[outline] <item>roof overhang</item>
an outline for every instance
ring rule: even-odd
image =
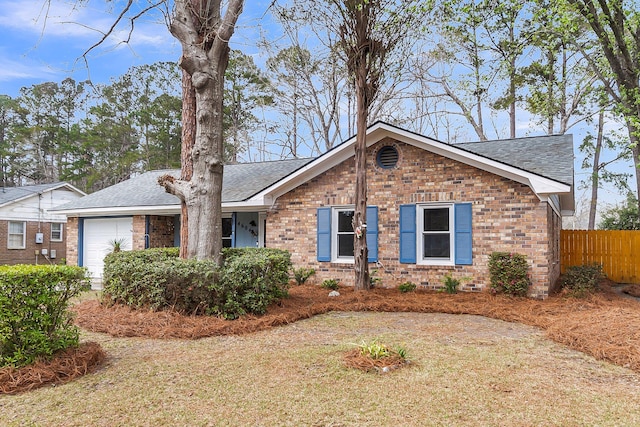
[[[87,194],[81,190],[77,188],[71,184],[64,182],[62,182],[57,185],[38,191],[27,189],[28,193],[21,197],[0,204],[0,208],[9,205],[40,195],[56,190],[63,188],[65,188],[78,194],[81,196],[86,196]]]
[[[529,186],[536,195],[542,200],[547,200],[548,196],[556,194],[560,197],[560,202],[563,215],[574,211],[573,186],[546,177],[511,166],[439,141],[404,130],[378,121],[367,130],[367,148],[386,138],[390,138],[460,162],[491,173]],[[251,204],[270,205],[279,197],[308,181],[354,156],[354,148],[356,137],[353,137],[319,157],[295,172],[257,194],[244,203]]]

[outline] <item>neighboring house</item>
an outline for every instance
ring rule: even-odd
[[[572,136],[547,136],[450,145],[378,121],[367,130],[368,160],[368,206],[366,231],[371,265],[386,286],[396,286],[408,280],[427,288],[438,288],[445,273],[472,278],[464,285],[467,290],[484,290],[489,286],[488,259],[493,251],[517,252],[527,256],[532,281],[531,296],[546,297],[560,274],[559,238],[562,216],[574,214]],[[353,160],[355,137],[316,158],[225,166],[223,201],[225,246],[265,246],[286,249],[291,252],[294,265],[316,268],[318,280],[334,278],[345,284],[353,283],[353,232],[350,219],[353,213],[355,172]],[[68,261],[89,267],[97,278],[101,275],[101,260],[107,252],[103,242],[117,237],[129,240],[132,248],[171,246],[178,243],[177,230],[180,209],[178,199],[166,193],[155,181],[167,170],[148,173],[85,197],[58,210],[68,216],[70,237],[68,249]],[[96,255],[92,253],[100,241],[103,245]]]
[[[86,194],[68,183],[58,183],[14,187],[4,187],[0,189],[0,264],[37,264],[62,263],[66,257],[66,215],[51,213],[50,209],[75,200]]]

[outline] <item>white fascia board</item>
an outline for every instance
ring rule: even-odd
[[[171,215],[180,214],[181,210],[180,205],[167,205],[165,206],[141,206],[119,207],[106,207],[78,209],[58,210],[54,211],[55,214],[61,214],[70,217],[89,217],[112,216],[150,215]]]
[[[367,147],[371,146],[387,137],[403,142],[434,153],[512,180],[529,186],[539,198],[544,199],[546,194],[554,194],[571,193],[571,186],[496,161],[426,137],[381,123],[377,123],[367,132]],[[273,200],[346,160],[354,155],[355,136],[306,165],[286,178],[257,194],[248,201],[264,201],[269,195]]]
[[[16,203],[21,202],[27,199],[45,194],[63,188],[67,188],[72,191],[75,192],[81,196],[86,196],[87,194],[81,190],[70,184],[66,183],[62,183],[58,185],[39,192],[29,190],[29,194],[26,195],[20,198],[14,199],[1,204],[0,203],[0,208],[2,207],[11,205]]]
[[[571,186],[494,160],[464,150],[459,148],[454,145],[446,144],[435,140],[398,129],[393,129],[390,136],[402,142],[407,143],[434,153],[486,171],[512,180],[529,186],[539,197],[543,195],[567,193],[571,192]]]

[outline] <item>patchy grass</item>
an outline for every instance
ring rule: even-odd
[[[194,340],[131,338],[114,338],[100,333],[83,333],[83,340],[98,341],[109,356],[107,363],[95,373],[61,386],[46,387],[16,396],[0,396],[1,424],[11,426],[57,426],[172,425],[177,426],[208,425],[297,426],[460,425],[464,426],[583,425],[640,425],[640,409],[635,399],[640,393],[640,374],[606,363],[548,340],[540,329],[472,315],[407,313],[333,312],[279,327],[248,334],[219,336]],[[412,364],[384,376],[345,368],[342,355],[357,343],[374,338],[387,343],[398,343],[407,349]]]

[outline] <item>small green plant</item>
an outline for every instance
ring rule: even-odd
[[[111,252],[115,253],[120,252],[125,244],[126,244],[127,240],[126,238],[115,238],[111,240],[108,243],[111,249]]]
[[[406,293],[415,291],[417,285],[409,281],[407,281],[398,286],[398,290],[402,293]]]
[[[379,359],[387,357],[391,355],[390,349],[384,344],[379,342],[376,338],[368,342],[364,341],[359,345],[360,351],[362,355],[374,359]]]
[[[561,287],[566,290],[571,296],[578,297],[583,297],[595,291],[599,288],[599,282],[604,276],[602,264],[594,263],[590,264],[569,267],[566,272],[562,276],[560,280]]]
[[[371,288],[375,288],[382,280],[382,278],[377,275],[378,271],[379,270],[375,269],[371,271],[370,276],[370,286]]]
[[[321,287],[323,288],[333,290],[337,290],[339,286],[339,281],[336,279],[326,279],[322,282]]]
[[[405,347],[399,345],[397,346],[396,346],[395,350],[397,354],[401,359],[406,360],[407,356],[407,351]]]
[[[524,255],[516,253],[504,252],[494,252],[490,255],[489,262],[489,268],[491,287],[492,292],[497,293],[503,293],[515,296],[526,296],[530,285],[530,280],[528,276],[528,264]]]
[[[458,292],[458,288],[463,283],[461,282],[470,280],[472,279],[468,277],[464,277],[459,279],[452,276],[451,273],[447,273],[441,280],[444,286],[440,291],[450,294],[454,294]]]
[[[296,281],[297,285],[301,285],[305,283],[311,276],[315,274],[315,269],[311,268],[299,267],[301,268],[293,268],[293,274]]]

